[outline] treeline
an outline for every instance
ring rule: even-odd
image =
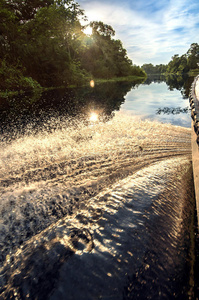
[[[133,65],[127,54],[120,40],[113,39],[115,32],[112,27],[101,22],[91,22],[89,26],[92,28],[92,34],[87,36],[84,32],[85,27],[81,25],[81,20],[86,18],[84,12],[77,3],[72,0],[0,0],[0,89],[3,90],[19,89],[40,86],[46,87],[53,86],[67,86],[73,84],[80,85],[90,78],[108,78],[129,76],[133,75],[140,76],[145,76],[145,72],[140,67]]]
[[[177,54],[172,57],[170,62],[166,65],[160,64],[161,65],[145,64],[142,67],[148,75],[149,74],[175,74],[180,75],[188,73],[193,74],[198,74],[199,72],[199,45],[196,43],[192,43],[189,49],[186,53],[181,56]]]

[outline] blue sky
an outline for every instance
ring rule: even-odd
[[[136,65],[141,65],[145,63],[153,63],[154,65],[162,63],[164,64],[168,63],[173,55],[177,54],[181,55],[186,53],[192,43],[199,43],[199,0],[126,0],[122,1],[116,0],[76,0],[80,5],[80,7],[84,9],[89,21],[101,21],[112,26],[116,33],[115,38],[121,40],[125,49],[127,50],[128,56]]]

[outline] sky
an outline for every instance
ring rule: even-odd
[[[119,39],[123,42],[123,47],[127,50],[127,54],[134,64],[142,66],[144,63],[161,64],[166,64],[170,61],[172,56],[176,54],[182,55],[186,53],[192,43],[199,43],[199,0],[113,0],[76,0],[84,10],[89,22],[92,21],[101,21],[106,24],[111,25],[116,32],[115,39]]]

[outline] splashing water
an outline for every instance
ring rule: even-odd
[[[91,299],[99,296],[103,299],[123,299],[125,292],[126,298],[141,299],[139,295],[143,295],[144,287],[155,294],[158,290],[151,288],[151,272],[155,272],[154,280],[159,288],[157,299],[166,299],[176,292],[173,282],[168,289],[172,266],[178,267],[184,259],[184,253],[177,259],[180,246],[184,248],[183,229],[183,219],[189,187],[186,183],[191,165],[190,129],[155,122],[143,121],[118,114],[110,122],[87,125],[77,122],[71,126],[65,125],[51,133],[43,130],[34,135],[29,134],[9,142],[2,143],[0,150],[0,182],[2,227],[1,227],[2,297],[14,299],[64,299],[65,294],[70,299]],[[146,277],[141,284],[141,276]],[[193,206],[189,205],[189,212]],[[133,280],[137,285],[132,285]]]

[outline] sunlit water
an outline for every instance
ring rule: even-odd
[[[183,99],[182,95],[180,91],[176,89],[170,90],[165,82],[158,83],[154,82],[149,85],[141,85],[137,88],[132,90],[127,93],[125,102],[121,107],[121,111],[125,114],[129,114],[133,116],[137,115],[141,117],[154,120],[165,123],[168,123],[185,127],[190,127],[191,123],[190,118],[189,106],[189,102],[188,98]]]
[[[5,140],[1,143],[0,154],[1,232],[1,299],[157,299],[187,299],[192,290],[192,244],[191,240],[194,205],[192,185],[190,134],[190,129],[151,121],[142,121],[137,118],[119,113],[106,123],[95,121],[86,124],[76,120],[71,126],[64,120],[52,133],[42,127],[36,134],[27,133],[9,141]]]

